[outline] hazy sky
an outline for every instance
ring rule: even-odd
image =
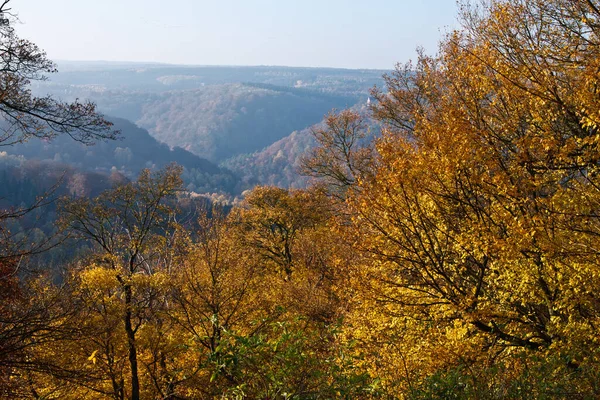
[[[34,42],[47,51],[49,58],[57,60],[85,60],[138,61],[209,65],[276,65],[390,69],[398,62],[404,62],[415,58],[415,48],[420,45],[429,53],[436,53],[438,40],[451,28],[456,26],[457,7],[454,0],[169,0],[13,0],[10,4],[23,23],[16,28],[19,35]]]

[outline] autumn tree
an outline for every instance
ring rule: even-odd
[[[112,388],[97,390],[110,393],[115,399],[140,398],[140,375],[147,375],[147,371],[140,372],[139,343],[140,330],[158,318],[161,305],[164,300],[161,283],[171,268],[178,237],[174,209],[166,203],[182,185],[179,167],[172,166],[155,174],[148,170],[143,171],[136,182],[129,183],[108,191],[94,199],[80,198],[66,202],[62,209],[62,223],[74,236],[91,242],[95,250],[93,258],[78,276],[80,295],[84,297],[90,318],[105,329],[98,339],[97,348],[90,352],[94,358],[105,365]],[[128,363],[126,370],[123,365],[117,365],[125,347]],[[125,386],[124,376],[130,383]],[[119,338],[119,331],[125,336]]]
[[[320,183],[324,185],[328,194],[340,199],[345,198],[347,190],[356,186],[357,180],[370,172],[373,160],[373,155],[367,117],[356,111],[345,110],[338,113],[332,112],[325,117],[325,126],[312,132],[318,145],[306,155],[302,157],[300,165],[300,172],[304,175],[318,178]]]
[[[597,396],[596,378],[598,362],[596,327],[599,315],[597,253],[593,244],[597,237],[598,181],[598,40],[599,4],[593,1],[552,0],[487,1],[477,6],[462,6],[463,29],[447,35],[436,58],[421,55],[416,65],[401,66],[386,78],[387,92],[375,90],[374,117],[386,124],[382,138],[375,143],[376,154],[371,173],[356,182],[347,203],[354,222],[347,232],[348,238],[360,238],[355,246],[370,256],[355,284],[360,294],[348,322],[349,337],[365,342],[364,351],[371,352],[371,372],[384,376],[391,388],[402,383],[407,390],[419,384],[423,376],[452,366],[507,362],[515,374],[529,364],[525,360],[562,359],[555,370],[577,379],[570,381],[571,391]],[[540,395],[532,389],[526,396]]]
[[[15,16],[9,6],[9,0],[4,0],[0,5],[0,13],[3,17],[0,23],[0,146],[7,146],[26,141],[33,137],[48,139],[61,135],[67,135],[80,142],[90,144],[97,140],[117,138],[118,133],[111,128],[112,124],[97,113],[94,103],[77,101],[70,103],[62,102],[49,96],[41,97],[33,96],[29,85],[33,81],[46,79],[46,74],[56,72],[56,67],[39,47],[29,41],[18,38],[14,29]],[[26,353],[28,349],[42,342],[52,341],[63,334],[52,323],[68,316],[54,314],[49,305],[55,303],[56,299],[52,293],[42,291],[34,281],[25,283],[18,277],[23,275],[23,268],[28,256],[43,251],[56,244],[56,240],[36,240],[30,235],[21,233],[20,238],[7,228],[7,224],[20,219],[48,203],[49,193],[40,194],[37,200],[26,206],[0,210],[0,291],[3,295],[0,310],[0,368],[1,372],[0,389],[2,396],[21,396],[11,392],[14,388],[19,389],[22,382],[18,379],[20,372],[46,368],[28,361]],[[32,296],[39,296],[35,301],[31,300]]]
[[[271,187],[257,187],[246,196],[244,205],[232,211],[232,218],[236,219],[237,233],[240,241],[251,251],[260,256],[260,262],[270,271],[277,273],[281,282],[282,293],[288,293],[281,296],[281,303],[293,308],[307,316],[322,321],[335,319],[338,306],[335,293],[331,288],[348,271],[338,271],[333,260],[346,260],[344,256],[336,257],[336,253],[342,245],[339,241],[339,236],[332,234],[334,206],[330,198],[320,189],[307,191],[299,190],[288,191],[284,189]]]
[[[314,228],[327,219],[327,204],[320,198],[301,191],[291,193],[284,189],[269,187],[256,187],[245,198],[248,209],[239,209],[239,223],[243,240],[260,252],[264,258],[269,260],[273,267],[289,277],[293,272],[294,259],[293,250],[299,235],[304,228]]]
[[[276,318],[275,305],[269,299],[269,275],[254,255],[241,246],[233,232],[233,225],[220,206],[214,206],[200,212],[196,226],[190,233],[190,238],[185,251],[177,259],[177,267],[171,275],[170,296],[171,305],[166,313],[173,324],[179,342],[178,347],[185,346],[186,350],[180,357],[178,363],[178,381],[174,383],[172,393],[186,393],[193,398],[210,398],[243,383],[245,378],[237,369],[234,360],[237,356],[237,348],[232,345],[233,336],[249,338],[260,332],[266,322]]]
[[[336,233],[332,221],[335,208],[330,197],[321,190],[288,190],[271,187],[257,187],[245,196],[245,200],[241,207],[234,209],[229,216],[233,237],[244,253],[249,254],[260,272],[260,297],[265,304],[271,304],[272,309],[255,329],[252,335],[233,333],[224,344],[232,356],[225,358],[227,367],[246,378],[234,384],[232,393],[253,398],[277,398],[281,397],[304,398],[367,396],[371,388],[369,379],[353,365],[354,359],[348,350],[352,345],[338,341],[338,335],[346,304],[347,283],[355,258],[344,238]]]
[[[183,231],[181,226],[169,224],[174,210],[164,203],[153,211],[145,208],[157,203],[162,186],[172,189],[169,171],[155,176],[142,174],[139,181],[112,190],[95,199],[73,199],[64,206],[64,222],[78,236],[95,244],[91,254],[73,267],[66,288],[65,307],[72,303],[78,321],[64,321],[61,325],[77,328],[78,336],[65,336],[62,341],[38,344],[31,354],[34,362],[42,361],[62,367],[62,375],[36,370],[27,385],[40,395],[67,398],[97,397],[119,399],[134,398],[137,383],[140,398],[178,399],[183,398],[321,398],[343,393],[347,396],[361,395],[374,390],[368,377],[355,367],[347,344],[337,341],[342,304],[333,289],[340,281],[333,269],[344,257],[335,255],[337,243],[327,228],[327,198],[298,191],[291,194],[281,189],[260,188],[248,197],[253,203],[227,215],[217,206],[210,207],[198,214],[198,221]],[[294,234],[289,240],[292,274],[288,275],[265,248],[278,249],[279,237],[269,235],[264,226],[276,216],[281,225],[293,226]],[[305,221],[296,220],[292,208],[300,215],[313,217]]]

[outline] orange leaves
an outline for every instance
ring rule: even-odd
[[[411,353],[419,336],[432,347],[464,345],[492,349],[496,346],[517,346],[526,349],[548,349],[560,341],[563,350],[597,342],[588,329],[600,321],[597,267],[600,255],[593,243],[600,233],[598,163],[598,56],[600,40],[593,25],[600,15],[592,2],[517,0],[488,2],[480,8],[464,8],[464,30],[448,35],[437,58],[421,56],[415,67],[400,68],[386,79],[389,93],[375,92],[374,116],[385,125],[383,136],[376,144],[369,178],[358,181],[346,200],[353,224],[343,225],[358,249],[368,254],[354,276],[357,318],[348,334],[370,343],[395,344],[399,356]],[[366,318],[380,321],[380,326],[371,321],[367,330],[358,322]],[[393,367],[380,367],[384,374],[394,375]],[[399,319],[413,322],[398,330]],[[450,366],[460,355],[444,360]],[[423,367],[414,357],[410,362]]]

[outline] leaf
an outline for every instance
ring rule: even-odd
[[[97,359],[96,356],[97,352],[98,354],[98,350],[96,350],[88,357],[88,361],[92,361],[94,365],[95,364],[96,364]]]

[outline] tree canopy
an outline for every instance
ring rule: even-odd
[[[204,208],[190,225],[178,220],[177,205],[181,198],[179,170],[173,166],[157,173],[144,170],[136,181],[119,185],[92,199],[65,200],[62,221],[74,236],[95,243],[69,270],[62,287],[31,279],[24,293],[12,279],[6,283],[17,294],[0,306],[1,313],[14,317],[20,308],[44,311],[44,318],[1,326],[0,363],[2,393],[27,398],[198,399],[211,398],[300,399],[343,398],[430,399],[597,398],[599,394],[600,255],[596,244],[600,235],[599,82],[600,4],[593,0],[492,0],[462,7],[463,27],[444,38],[437,56],[425,56],[385,77],[386,89],[374,89],[371,116],[382,124],[381,136],[371,142],[362,116],[347,110],[327,117],[325,126],[313,133],[320,147],[306,156],[303,169],[318,181],[309,191],[257,186],[228,213],[218,206]],[[35,327],[28,337],[15,328]]]
[[[563,360],[564,375],[579,377],[560,386],[558,378],[548,390],[558,396],[566,390],[595,393],[598,362],[596,327],[600,314],[598,292],[598,254],[593,244],[599,235],[597,214],[600,197],[598,175],[598,94],[599,8],[595,1],[519,1],[493,1],[462,7],[463,29],[447,35],[436,57],[421,55],[416,65],[399,66],[394,74],[386,77],[387,91],[375,90],[374,116],[386,125],[382,138],[375,143],[375,166],[372,174],[363,174],[347,202],[353,222],[352,236],[361,238],[357,247],[371,255],[362,272],[366,280],[359,282],[364,297],[348,335],[371,344],[381,356],[381,345],[394,346],[372,368],[387,370],[390,385],[402,383],[408,389],[425,375],[454,367],[506,363],[518,374],[529,368],[521,356]],[[542,396],[543,378],[538,375],[530,396]],[[364,327],[365,318],[381,321],[380,326]],[[397,358],[403,359],[410,368],[397,370]]]

